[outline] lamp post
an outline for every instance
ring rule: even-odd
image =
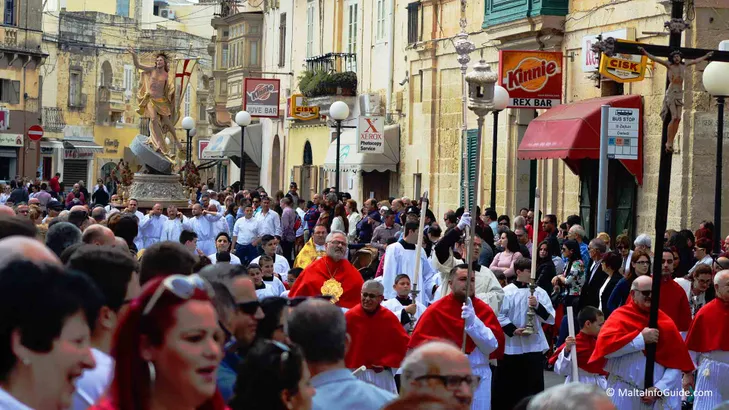
[[[716,157],[715,188],[714,223],[714,253],[721,253],[721,226],[722,182],[723,148],[724,111],[725,101],[725,97],[729,95],[729,63],[713,61],[708,64],[703,73],[703,84],[706,90],[717,99],[717,134]]]
[[[338,195],[340,191],[339,187],[340,181],[340,148],[341,126],[342,121],[348,118],[349,114],[349,108],[347,104],[341,101],[337,101],[330,105],[329,115],[336,121],[336,154],[335,177],[335,189]]]
[[[496,182],[497,146],[498,122],[499,113],[507,107],[509,98],[509,95],[507,90],[499,85],[495,85],[494,89],[493,106],[493,127],[492,158],[491,192],[490,193],[490,208],[496,210]]]
[[[240,158],[240,171],[239,175],[240,183],[240,189],[241,193],[244,189],[245,179],[245,158],[244,145],[245,147],[244,138],[245,129],[251,122],[251,115],[246,111],[241,111],[236,114],[235,119],[236,124],[241,127],[241,135]]]
[[[195,130],[195,122],[193,118],[188,116],[183,118],[181,122],[182,128],[186,130],[187,139],[186,142],[186,162],[191,162],[192,141],[191,140],[194,135],[193,131]]]

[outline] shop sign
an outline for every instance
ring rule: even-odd
[[[611,57],[604,55],[601,56],[600,67],[599,71],[601,75],[614,81],[621,83],[643,81],[647,65],[647,57],[643,55],[621,54],[617,54]],[[631,41],[623,41],[625,42],[636,43]]]
[[[563,69],[563,54],[559,52],[526,51],[510,50],[501,50],[499,65],[499,84],[506,88],[509,93],[509,108],[523,108],[548,109],[560,104],[562,99],[563,85],[562,75]]]
[[[638,160],[638,150],[640,123],[640,110],[637,108],[613,108],[609,108],[608,125],[608,149],[607,154],[608,158],[615,159]]]
[[[91,152],[80,152],[75,149],[65,149],[64,152],[64,159],[93,159],[95,153]]]
[[[104,142],[104,148],[106,153],[118,153],[119,141],[118,139],[110,139],[106,138]]]
[[[7,109],[0,109],[0,130],[7,130],[10,126],[10,111]]]
[[[289,117],[299,120],[305,121],[317,119],[319,118],[319,106],[309,106],[306,104],[306,100],[304,96],[300,94],[295,94],[290,97],[289,112]]]
[[[275,118],[279,118],[279,108],[280,80],[276,79],[252,78],[246,78],[244,86],[243,109],[249,113],[252,117]]]
[[[598,54],[592,51],[592,46],[598,42],[598,35],[583,36],[582,43],[581,63],[583,72],[597,72],[599,69],[599,61]],[[635,32],[633,28],[626,28],[618,30],[600,33],[603,40],[611,37],[616,39],[633,40]]]
[[[370,154],[383,154],[385,142],[384,139],[384,116],[378,116],[369,117],[365,116],[360,116],[359,118],[357,130],[357,153]]]
[[[212,160],[223,159],[223,156],[217,155],[211,155],[205,152],[205,148],[209,145],[210,141],[210,139],[206,139],[202,140],[198,140],[198,158],[201,160]]]
[[[23,147],[24,143],[24,136],[21,134],[0,134],[0,146],[13,147]]]

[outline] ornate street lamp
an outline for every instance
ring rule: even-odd
[[[337,101],[330,105],[329,114],[336,122],[336,152],[335,181],[335,189],[337,194],[339,194],[340,174],[340,147],[341,127],[341,123],[349,117],[349,108],[347,104],[341,101]]]
[[[714,253],[721,253],[721,229],[722,181],[723,149],[723,140],[724,118],[725,97],[729,95],[729,63],[712,61],[706,67],[703,73],[703,84],[706,90],[717,99],[717,136],[716,155],[715,190],[714,223]]]
[[[245,164],[244,139],[245,129],[251,122],[251,115],[246,111],[241,111],[236,114],[235,119],[236,124],[241,127],[241,136],[240,159],[240,171],[239,175],[240,181],[240,185],[239,189],[241,192],[244,190],[245,176]]]

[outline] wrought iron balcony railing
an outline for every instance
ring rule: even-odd
[[[320,71],[331,72],[345,72],[347,71],[356,72],[356,53],[328,53],[323,55],[311,57],[306,59],[307,70],[314,72]]]

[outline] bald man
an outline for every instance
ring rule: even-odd
[[[11,207],[4,205],[0,205],[0,214],[10,215],[11,216],[15,216],[15,212],[14,211]]]
[[[215,240],[218,233],[215,229],[215,223],[221,219],[222,215],[211,211],[204,210],[200,204],[194,204],[192,208],[192,213],[193,217],[183,221],[182,225],[184,229],[194,231],[198,236],[197,248],[201,250],[203,254],[208,255],[216,253]]]
[[[146,249],[158,242],[160,242],[164,226],[168,219],[167,215],[163,215],[163,208],[161,204],[157,203],[153,207],[139,222],[139,234],[137,238],[135,238],[135,243],[139,249]]]
[[[431,394],[449,402],[449,408],[456,410],[466,410],[470,409],[475,389],[477,388],[480,380],[479,376],[474,376],[467,356],[453,344],[441,341],[433,341],[424,343],[410,352],[401,365],[402,372],[400,393],[402,397],[420,394]]]
[[[28,237],[12,236],[0,240],[0,266],[7,264],[10,260],[19,259],[27,259],[36,262],[44,262],[58,265],[62,265],[56,254],[37,240]]]
[[[130,250],[126,240],[120,237],[114,237],[115,241],[113,245],[111,246],[120,248],[128,252]]]
[[[87,228],[83,233],[82,238],[82,242],[86,244],[90,244],[100,246],[112,246],[115,244],[116,238],[113,232],[109,228],[102,225],[94,224]]]
[[[694,375],[690,373],[684,374],[683,387],[695,386],[695,390],[701,392],[712,392],[711,396],[707,394],[695,395],[694,410],[710,410],[716,408],[720,403],[729,400],[729,385],[726,381],[729,377],[729,320],[729,270],[721,270],[714,276],[714,285],[717,297],[707,304],[698,311],[689,330],[686,341],[687,346],[695,363],[698,363],[697,379],[694,384]]]

